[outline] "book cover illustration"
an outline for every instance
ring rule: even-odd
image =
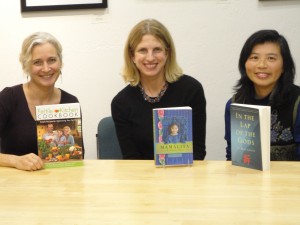
[[[189,107],[171,107],[169,108],[161,108],[153,109],[153,124],[154,146],[155,166],[165,166],[188,165],[193,165],[193,147],[192,124],[192,109]]]
[[[238,104],[231,104],[230,112],[231,118],[231,148],[232,164],[235,165],[254,169],[263,170],[269,169],[270,155],[270,106],[258,106]]]
[[[37,127],[38,149],[38,154],[42,159],[46,168],[78,166],[83,165],[83,142],[81,122],[81,112],[79,103],[71,103],[67,104],[62,104],[46,105],[36,106],[36,119]]]

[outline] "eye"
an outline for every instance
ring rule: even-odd
[[[141,54],[147,54],[147,50],[144,48],[140,48],[142,49],[138,49],[137,52]]]
[[[275,61],[277,58],[273,56],[269,56],[267,59],[269,60],[267,61]]]
[[[49,64],[53,64],[53,63],[57,62],[57,58],[50,58],[48,61]]]
[[[257,55],[251,55],[249,58],[249,60],[255,61],[259,59]]]
[[[35,60],[31,63],[36,66],[41,66],[42,65],[42,61],[40,60]]]
[[[153,52],[156,53],[161,53],[163,50],[160,48],[154,48]]]

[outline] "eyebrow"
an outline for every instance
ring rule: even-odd
[[[271,55],[278,56],[280,54],[276,53],[268,53],[265,55]],[[259,53],[253,52],[252,51],[250,55],[253,54],[259,55]]]
[[[50,59],[54,59],[52,58],[58,59],[59,57],[55,55],[51,56],[50,55],[47,59],[47,60]],[[34,58],[36,59],[32,58],[31,60],[33,61],[38,60],[44,60],[41,58]]]

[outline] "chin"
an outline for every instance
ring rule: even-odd
[[[55,82],[50,82],[48,83],[41,83],[41,86],[46,87],[53,87],[55,84]]]

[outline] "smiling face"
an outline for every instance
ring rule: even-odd
[[[70,132],[70,127],[67,126],[63,128],[63,131],[64,135],[68,136]]]
[[[267,42],[262,44],[258,44],[253,47],[252,51],[245,64],[246,72],[249,79],[254,83],[254,87],[257,95],[263,97],[267,95],[272,91],[280,77],[283,71],[283,59],[281,54],[279,45],[271,42]]]
[[[49,43],[45,43],[45,44],[36,45],[32,50],[32,58],[29,69],[29,73],[31,78],[31,82],[39,86],[54,86],[55,83],[60,73],[61,65],[61,61],[60,61],[56,50],[54,46],[53,45]]]
[[[164,67],[166,63],[168,55],[166,50],[162,43],[155,37],[152,35],[147,34],[143,36],[141,41],[137,46],[134,51],[132,59],[140,73],[142,79],[161,77],[164,77]]]
[[[54,124],[49,124],[48,123],[47,128],[48,133],[52,133],[54,128],[53,125]]]
[[[63,134],[63,131],[62,130],[59,130],[58,129],[57,134],[60,138]]]
[[[177,135],[178,133],[178,131],[179,129],[177,124],[173,124],[170,129],[171,133],[171,135]]]

